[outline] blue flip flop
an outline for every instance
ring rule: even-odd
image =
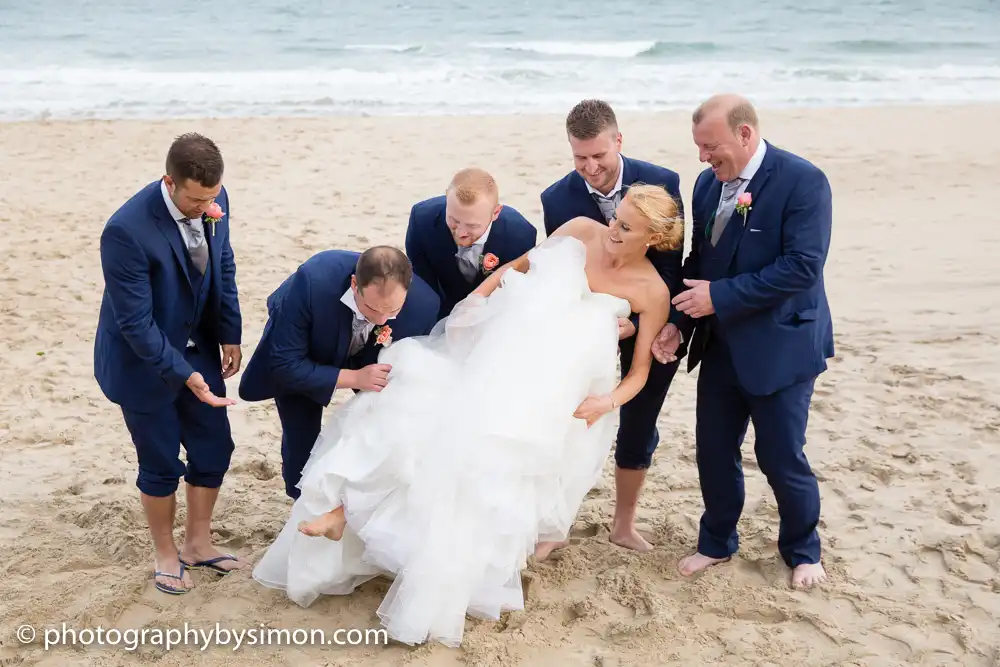
[[[191,569],[207,569],[222,575],[226,575],[234,570],[228,569],[218,566],[217,563],[224,561],[231,561],[238,562],[238,558],[231,554],[226,554],[221,556],[194,563],[188,563],[182,560],[181,561],[182,566]]]
[[[173,595],[182,595],[187,593],[190,589],[184,586],[176,587],[156,581],[156,577],[163,576],[183,581],[183,575],[186,568],[185,564],[181,561],[180,566],[179,574],[175,575],[167,572],[155,571],[153,576],[156,589],[162,592]]]

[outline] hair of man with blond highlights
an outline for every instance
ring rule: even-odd
[[[679,204],[662,186],[637,183],[629,187],[625,197],[648,222],[655,241],[651,246],[658,250],[663,251],[675,250],[682,246],[684,234],[684,221],[680,214]]]
[[[495,206],[499,200],[499,191],[497,183],[490,173],[480,168],[470,167],[461,170],[454,175],[446,191],[447,193],[454,192],[459,202],[465,205],[473,204],[481,197],[486,197]]]
[[[734,133],[739,131],[740,126],[747,125],[755,130],[759,130],[759,120],[755,109],[751,102],[742,96],[733,94],[719,94],[711,97],[700,104],[692,114],[692,123],[697,126],[709,115],[718,111],[725,111],[727,124]]]
[[[566,120],[566,130],[569,135],[580,140],[589,140],[610,129],[617,132],[618,126],[616,116],[611,106],[606,101],[595,99],[585,99],[574,106],[568,114]]]

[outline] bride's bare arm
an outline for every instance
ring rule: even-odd
[[[530,251],[500,267],[489,276],[472,294],[484,297],[488,297],[500,284],[503,274],[509,270],[515,270],[522,273],[526,273],[531,265],[528,258]],[[558,228],[546,239],[542,241],[543,245],[548,239],[560,236],[572,236],[586,243],[589,235],[593,233],[592,225],[599,224],[587,218],[574,218]]]
[[[654,280],[644,297],[643,304],[636,303],[635,307],[639,312],[639,326],[631,365],[629,371],[614,390],[607,396],[590,396],[583,401],[574,413],[575,417],[585,420],[589,427],[604,415],[633,399],[646,384],[649,374],[653,358],[651,347],[654,339],[666,323],[670,308],[670,297],[668,288],[659,280]]]
[[[654,284],[647,294],[643,310],[639,315],[639,326],[634,347],[633,356],[629,371],[619,384],[610,394],[614,407],[619,407],[633,399],[646,384],[653,359],[651,347],[656,336],[667,322],[670,310],[670,290],[660,281],[650,281]]]

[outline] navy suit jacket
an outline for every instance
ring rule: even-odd
[[[211,290],[198,327],[193,324],[197,302],[189,275],[187,250],[180,232],[164,201],[158,180],[142,188],[109,218],[100,237],[100,253],[105,286],[99,315],[94,348],[95,378],[108,400],[134,411],[150,410],[173,402],[194,370],[183,354],[190,338],[218,369],[221,382],[221,344],[241,344],[242,323],[235,277],[235,262],[230,240],[230,203],[224,187],[216,200],[226,214],[206,235],[211,261]]]
[[[832,195],[829,181],[820,169],[803,159],[768,143],[763,162],[746,188],[753,200],[744,225],[741,213],[736,212],[712,253],[713,261],[707,261],[706,223],[714,217],[723,187],[708,168],[700,174],[693,189],[693,246],[684,266],[685,278],[712,281],[710,291],[716,315],[695,320],[685,315],[681,328],[688,339],[694,329],[688,364],[690,373],[700,360],[710,327],[717,326],[729,347],[737,377],[745,390],[754,395],[766,395],[818,375],[827,368],[826,360],[834,355],[832,319],[824,284],[824,267],[831,241],[832,221]]]
[[[374,329],[365,346],[351,362],[348,358],[354,312],[340,300],[350,286],[360,253],[341,250],[329,250],[318,253],[307,260],[270,295],[267,301],[268,317],[261,339],[240,379],[239,394],[246,401],[261,401],[285,394],[301,394],[324,406],[329,404],[335,391],[341,368],[359,368],[376,362],[383,347],[374,343],[376,336]],[[397,317],[387,323],[392,330],[391,338],[396,341],[412,336],[429,334],[436,322],[439,300],[433,290],[417,276],[413,276],[403,307]]]
[[[480,271],[472,282],[468,281],[458,268],[457,245],[446,223],[446,196],[442,195],[419,202],[412,207],[406,234],[405,247],[415,272],[435,290],[441,300],[439,319],[449,315],[457,303],[464,299],[484,281],[489,272]],[[490,252],[498,258],[500,266],[518,258],[533,248],[537,242],[537,229],[518,210],[504,205],[497,219],[493,222],[483,249],[483,256]]]
[[[542,191],[541,198],[546,235],[551,235],[557,228],[576,217],[586,217],[607,224],[598,204],[591,195],[582,176],[574,170]],[[681,219],[684,215],[683,200],[680,193],[680,177],[676,172],[644,161],[623,156],[623,166],[622,181],[623,191],[636,182],[662,186],[677,202]],[[667,285],[672,296],[683,290],[682,275],[683,243],[681,247],[671,251],[659,251],[652,248],[647,252],[647,256]],[[671,322],[678,322],[678,314],[672,310],[670,317]]]

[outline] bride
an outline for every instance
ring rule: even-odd
[[[252,572],[262,585],[282,589],[297,604],[308,607],[319,595],[344,595],[371,578],[385,574],[394,580],[377,612],[389,636],[411,645],[433,640],[455,647],[461,643],[466,614],[496,620],[503,610],[524,609],[520,573],[532,552],[541,555],[565,543],[580,504],[601,473],[615,436],[617,409],[641,391],[652,362],[651,343],[668,318],[670,293],[645,255],[648,247],[675,248],[683,241],[683,223],[674,200],[661,187],[637,184],[629,189],[609,226],[582,217],[569,221],[536,248],[495,272],[426,337],[402,339],[382,351],[379,361],[393,366],[385,390],[355,394],[327,421],[298,484],[302,490],[281,533]],[[617,383],[618,321],[632,312],[640,316],[631,371]]]

